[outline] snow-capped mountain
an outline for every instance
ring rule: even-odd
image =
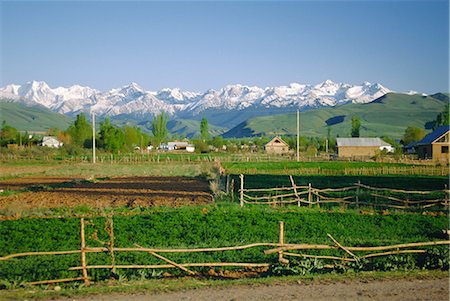
[[[61,87],[52,89],[44,82],[33,81],[22,85],[9,85],[0,89],[0,98],[4,100],[19,102],[29,105],[38,104],[60,113],[73,115],[82,112],[88,113],[93,112],[101,116],[114,116],[124,114],[130,114],[138,116],[154,115],[164,111],[171,115],[196,116],[207,110],[239,111],[256,108],[261,109],[298,109],[332,106],[347,103],[366,103],[378,98],[391,91],[380,84],[373,84],[366,82],[360,85],[353,85],[327,80],[316,85],[292,83],[287,86],[261,88],[242,85],[238,84],[226,86],[218,91],[211,89],[203,93],[190,92],[177,89],[163,89],[157,92],[147,91],[135,83],[104,92],[92,88],[75,85],[67,88]]]

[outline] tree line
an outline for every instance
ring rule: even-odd
[[[146,149],[149,144],[156,148],[170,138],[167,124],[169,117],[168,113],[163,112],[152,119],[152,135],[143,132],[139,126],[127,126],[119,127],[113,125],[108,117],[101,122],[95,136],[96,147],[107,152],[115,153]],[[245,149],[260,151],[266,143],[270,141],[270,137],[257,137],[237,139],[224,139],[221,135],[210,137],[208,120],[204,118],[200,121],[199,136],[191,140],[198,152],[207,152],[213,149],[223,149],[225,145],[229,151]],[[92,148],[93,140],[93,130],[91,124],[84,113],[80,113],[71,125],[66,130],[50,129],[47,135],[54,136],[63,143],[64,147],[68,154],[79,154],[85,149]],[[327,138],[300,136],[300,151],[312,154],[325,151],[334,152],[337,137],[332,137],[330,127],[328,127]],[[29,145],[38,143],[37,138],[27,133],[23,134],[3,121],[0,133],[0,144],[3,148],[9,144]],[[421,140],[426,134],[425,129],[414,126],[408,126],[399,142],[405,146],[413,142]],[[433,123],[433,129],[443,125],[449,125],[449,105],[446,109],[437,115]],[[350,133],[350,137],[359,137],[362,122],[359,116],[352,116]],[[289,144],[291,149],[296,150],[297,144],[296,136],[285,135],[281,137]],[[388,142],[398,147],[399,143],[388,137],[381,137]]]

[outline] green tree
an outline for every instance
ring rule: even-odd
[[[202,118],[200,125],[200,129],[201,139],[206,140],[210,137],[209,136],[208,122],[206,118]]]
[[[152,122],[152,134],[153,132],[155,146],[158,147],[160,143],[166,139],[168,135],[167,125],[168,117],[168,116],[164,111],[160,114],[155,116]]]
[[[19,132],[15,128],[8,125],[7,125],[5,119],[2,123],[2,127],[0,133],[0,142],[1,146],[5,146],[8,144],[16,143],[16,140],[18,136]]]
[[[136,127],[133,127],[125,125],[123,128],[125,146],[127,150],[132,150],[137,146],[141,147],[140,143],[141,137],[141,135],[140,128]]]
[[[133,150],[137,146],[141,149],[146,148],[148,144],[149,140],[149,136],[145,133],[142,132],[141,128],[136,126],[135,127],[127,126],[127,125],[123,127],[124,139],[125,146],[127,150]]]
[[[71,143],[76,146],[83,147],[90,145],[92,137],[92,127],[89,122],[88,122],[84,113],[80,113],[82,114],[77,115],[76,120],[75,120],[73,125],[71,125],[67,131],[71,137]]]
[[[437,116],[433,126],[433,130],[434,130],[440,126],[447,125],[449,125],[450,124],[449,119],[449,113],[450,107],[448,103],[443,111],[444,112],[439,113]]]
[[[219,149],[221,149],[225,143],[225,142],[222,136],[218,135],[216,136],[215,136],[212,140],[211,144],[215,147]]]
[[[424,129],[413,126],[408,126],[405,130],[403,137],[401,139],[402,144],[404,145],[408,145],[409,143],[421,140],[426,134]]]
[[[121,129],[115,127],[110,123],[110,119],[106,117],[105,121],[100,123],[99,142],[99,147],[111,152],[117,152],[123,147],[124,143],[124,135]]]
[[[351,123],[352,127],[351,128],[351,137],[360,137],[360,133],[361,121],[359,117],[357,116],[352,116]]]

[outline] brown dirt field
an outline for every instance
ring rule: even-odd
[[[0,189],[18,190],[26,188],[34,190],[7,196],[0,197],[0,209],[14,208],[15,210],[19,209],[73,207],[81,205],[87,205],[98,208],[127,206],[132,208],[139,206],[145,207],[150,206],[178,206],[207,204],[212,202],[212,196],[207,182],[192,178],[182,177],[126,177],[114,178],[93,182],[86,181],[74,178],[44,177],[25,177],[0,181]]]

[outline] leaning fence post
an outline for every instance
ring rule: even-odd
[[[298,206],[299,208],[301,205],[301,200],[299,195],[298,194],[297,188],[292,176],[293,175],[289,175],[290,180],[292,185],[292,187],[294,191],[294,193],[298,201],[297,200]]]
[[[90,282],[88,277],[86,259],[86,250],[85,252],[86,246],[85,239],[84,218],[80,218],[80,228],[81,248],[81,263],[83,279],[86,286],[90,286]]]
[[[244,205],[244,175],[242,174],[240,174],[240,206],[243,207]]]

